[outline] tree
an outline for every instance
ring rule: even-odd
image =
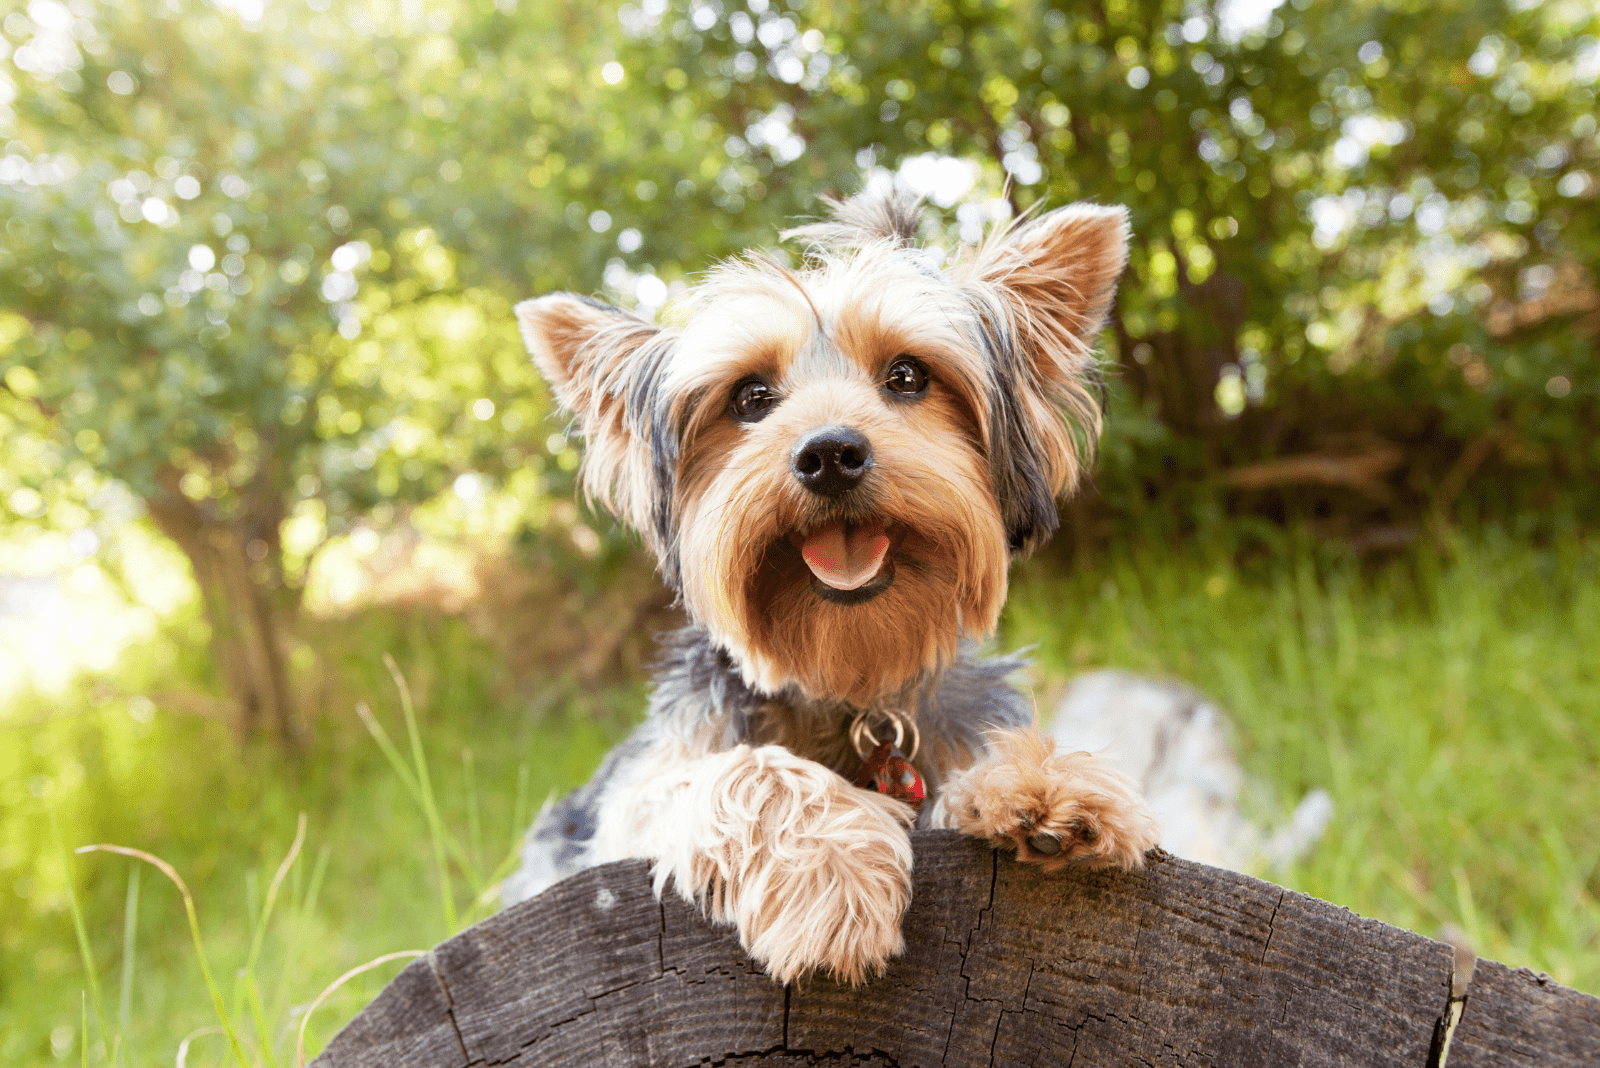
[[[1254,464],[1255,484],[1329,477],[1387,506],[1398,503],[1379,475],[1400,455],[1411,505],[1439,501],[1498,440],[1510,465],[1549,464],[1545,490],[1594,476],[1595,453],[1572,449],[1600,414],[1592,382],[1598,333],[1595,95],[1600,19],[1591,7],[1467,2],[1413,6],[1287,4],[1250,25],[1230,18],[1230,8],[1151,0],[1107,0],[1076,8],[1030,3],[761,4],[743,10],[698,4],[637,29],[635,65],[656,73],[666,95],[673,70],[689,70],[705,111],[737,131],[728,177],[768,191],[796,169],[778,164],[794,152],[898,166],[948,154],[982,163],[990,189],[1004,172],[1014,209],[1085,198],[1128,203],[1136,241],[1112,326],[1114,436],[1099,481],[1117,506],[1252,462],[1332,447],[1359,452],[1346,466]],[[958,214],[961,234],[975,236],[979,205]],[[798,143],[767,134],[775,116]]]
[[[31,462],[12,464],[11,512],[28,516],[85,465],[128,484],[192,563],[241,732],[295,733],[283,651],[316,536],[285,551],[285,529],[326,536],[436,493],[468,471],[513,482],[527,499],[567,487],[540,425],[545,405],[510,333],[509,303],[535,291],[599,291],[653,313],[688,275],[817,209],[817,196],[893,170],[948,206],[965,185],[978,199],[929,222],[936,243],[975,238],[985,219],[1081,197],[1129,204],[1136,242],[1110,335],[1113,419],[1098,484],[1113,508],[1220,483],[1245,488],[1242,506],[1281,510],[1296,479],[1332,479],[1348,510],[1442,508],[1480,471],[1544,461],[1548,477],[1499,480],[1547,492],[1596,475],[1595,256],[1597,16],[1589,7],[1466,0],[1412,7],[1288,4],[1247,25],[1217,7],[1166,0],[1103,0],[1072,10],[1036,2],[845,3],[828,0],[646,0],[609,9],[546,2],[340,3],[34,0],[4,17],[0,48],[0,214],[0,418],[29,438]]]
[[[405,142],[416,82],[385,76],[401,66],[396,48],[373,49],[329,18],[251,25],[245,11],[183,14],[181,4],[65,7],[45,0],[30,6],[26,41],[11,58],[32,77],[17,100],[12,149],[0,189],[8,240],[0,258],[4,382],[14,409],[61,453],[126,482],[191,563],[241,735],[269,729],[290,742],[298,732],[286,672],[284,630],[309,558],[286,570],[282,531],[296,513],[336,534],[378,505],[430,497],[460,471],[501,462],[507,433],[537,425],[543,408],[509,330],[509,308],[499,295],[459,280],[454,258],[418,208],[464,172],[435,153],[396,152],[384,130]],[[427,47],[447,40],[430,33],[417,43],[427,70]]]

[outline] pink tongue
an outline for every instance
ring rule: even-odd
[[[852,590],[862,586],[878,575],[891,541],[880,523],[861,526],[848,533],[842,520],[818,528],[805,538],[802,547],[803,558],[814,575],[829,586],[842,590]]]

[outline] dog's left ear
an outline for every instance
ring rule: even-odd
[[[1026,552],[1047,540],[1060,525],[1054,499],[1076,485],[1100,428],[1100,406],[1094,390],[1098,379],[1092,344],[1111,307],[1118,279],[1127,262],[1128,226],[1125,208],[1079,203],[1048,212],[998,235],[975,251],[962,280],[974,299],[997,382],[990,447],[992,474],[1013,551]]]
[[[596,300],[567,293],[556,293],[517,304],[515,312],[524,342],[561,406],[571,414],[585,442],[581,476],[586,493],[643,536],[669,573],[671,568],[665,555],[670,539],[672,489],[676,471],[677,443],[659,384],[674,341],[669,332],[632,314]]]

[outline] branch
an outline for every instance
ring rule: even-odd
[[[1352,454],[1314,453],[1289,456],[1226,470],[1220,476],[1224,483],[1235,488],[1257,490],[1299,485],[1321,485],[1353,489],[1383,501],[1393,499],[1393,491],[1380,480],[1404,461],[1404,452],[1398,446],[1379,440],[1363,452]]]

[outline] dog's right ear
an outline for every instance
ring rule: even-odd
[[[661,328],[625,311],[586,297],[559,293],[521,302],[514,309],[525,344],[560,405],[571,414],[586,444],[581,477],[586,493],[640,533],[661,558],[670,540],[670,515],[678,445],[670,425],[671,414],[659,387],[671,348],[671,337]]]
[[[522,337],[537,367],[550,384],[558,402],[577,419],[584,432],[606,419],[608,385],[614,387],[633,353],[659,331],[657,327],[622,310],[593,299],[568,293],[556,293],[518,303],[514,309]]]

